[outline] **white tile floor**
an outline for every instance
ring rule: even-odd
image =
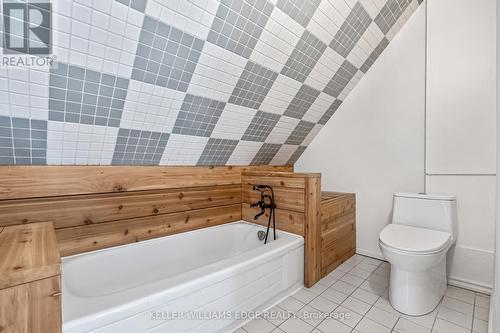
[[[487,332],[487,326],[489,307],[489,296],[450,286],[437,309],[425,316],[411,317],[395,311],[388,302],[389,264],[383,261],[359,255],[355,255],[309,289],[302,289],[265,313],[265,318],[254,319],[235,333],[332,333],[388,333],[392,332],[405,333],[423,333],[427,332],[450,333],[473,332],[480,333]]]

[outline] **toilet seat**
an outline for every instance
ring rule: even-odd
[[[451,234],[447,232],[427,229],[405,225],[397,224],[389,224],[381,231],[379,239],[381,244],[395,251],[399,252],[424,255],[439,252],[447,247],[451,242]]]

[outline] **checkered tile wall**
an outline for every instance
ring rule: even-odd
[[[362,76],[373,64],[422,0],[93,0],[53,0],[54,16],[54,54],[58,57],[57,66],[47,70],[0,67],[0,164],[159,165],[290,164],[297,160],[315,136],[332,116]]]

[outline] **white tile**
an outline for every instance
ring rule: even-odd
[[[351,327],[344,324],[332,318],[326,318],[317,328],[323,332],[348,333],[353,329]]]
[[[282,144],[286,142],[291,133],[295,128],[300,121],[299,119],[289,117],[285,116],[282,116],[271,132],[267,138],[265,142],[268,143]]]
[[[366,317],[364,317],[356,327],[356,330],[360,331],[362,333],[390,333],[392,328],[388,328]]]
[[[321,1],[319,5],[307,27],[308,30],[310,31],[322,41],[328,45],[331,41],[341,26],[345,19],[337,9],[336,4],[332,1]],[[337,1],[338,4],[343,2]]]
[[[373,273],[378,267],[381,263],[381,261],[369,258],[368,258],[363,261],[364,262],[359,263],[356,267],[367,271],[371,273]]]
[[[148,15],[196,36],[204,41],[207,38],[212,22],[217,10],[218,1],[214,0],[200,2],[175,1],[149,0],[147,4],[145,13]]]
[[[307,305],[298,311],[297,316],[302,320],[314,327],[315,327],[322,322],[325,317],[325,315],[329,313],[328,312],[324,312],[314,308],[308,305]]]
[[[171,133],[174,126],[185,96],[185,93],[155,85],[132,80],[130,81],[121,119],[120,126],[124,128],[163,132]]]
[[[474,304],[475,295],[473,292],[460,288],[452,286],[448,286],[446,291],[445,294],[447,296],[470,304]]]
[[[321,311],[326,312],[332,312],[337,306],[338,308],[339,303],[336,303],[325,297],[321,296],[319,296],[309,303],[308,305],[313,307]]]
[[[270,322],[275,325],[278,326],[284,322],[286,320],[293,316],[290,312],[281,308],[277,306],[275,306],[263,313],[263,317]]]
[[[292,297],[289,297],[287,298],[278,304],[279,307],[290,312],[294,313],[296,312],[306,304]]]
[[[309,291],[313,293],[318,295],[325,291],[328,287],[327,285],[319,284],[321,283],[317,283],[312,286],[313,287],[306,289]]]
[[[286,110],[288,106],[300,88],[301,87],[301,83],[290,78],[284,75],[279,74],[271,88],[264,99],[259,109],[262,111],[274,113],[282,115]]]
[[[344,60],[344,58],[330,48],[328,46],[316,64],[313,68],[310,74],[306,79],[304,83],[318,90],[322,91],[326,86],[335,74],[342,64]]]
[[[336,268],[336,270],[344,272],[346,272],[346,273],[353,269],[357,264],[350,262],[344,262]]]
[[[300,38],[304,30],[302,26],[292,19],[278,8],[276,6],[272,12],[252,53],[250,59],[279,73],[283,68],[288,59]]]
[[[443,306],[456,311],[469,315],[471,315],[473,311],[474,306],[472,304],[466,303],[456,299],[445,296],[442,301],[441,306]]]
[[[188,88],[188,93],[202,96],[221,101],[227,102],[232,93],[237,82],[247,63],[247,59],[233,53],[211,43],[205,43]]]
[[[388,300],[388,299],[383,296],[381,296],[374,305],[374,306],[387,312],[392,313],[398,315],[400,315],[400,313],[394,309]]]
[[[490,309],[489,308],[490,306],[490,298],[489,296],[477,295],[475,297],[475,306],[477,306]]]
[[[310,332],[315,328],[302,320],[298,318],[290,318],[278,327],[288,333],[308,333]]]
[[[341,305],[344,307],[354,311],[359,314],[364,316],[368,311],[371,307],[373,305],[364,302],[355,298],[351,296],[350,295]]]
[[[262,146],[261,142],[246,141],[240,140],[237,145],[226,164],[229,165],[249,165],[255,156]]]
[[[389,328],[392,328],[396,323],[399,317],[399,314],[396,314],[388,312],[376,307],[372,307],[365,316],[367,317],[378,323],[383,325]]]
[[[246,331],[241,328],[238,329],[232,333],[246,333]]]
[[[344,294],[349,295],[356,289],[356,286],[352,285],[341,280],[340,280],[336,282],[329,288],[331,288]]]
[[[361,278],[356,276],[349,273],[347,273],[339,280],[348,283],[354,286],[359,287],[365,280]]]
[[[160,163],[160,165],[196,165],[200,157],[209,138],[186,135],[175,134],[171,134],[168,141]]]
[[[487,333],[488,331],[488,322],[483,320],[477,319],[479,318],[474,318],[473,323],[473,332],[483,333]]]
[[[371,292],[380,296],[381,295],[382,295],[387,288],[387,285],[380,285],[371,281],[367,280],[360,286],[360,288]]]
[[[373,305],[377,300],[379,297],[379,295],[377,295],[363,289],[359,289],[359,288],[353,292],[352,296],[355,298],[365,302],[366,303]]]
[[[330,287],[320,295],[334,302],[339,304],[343,302],[343,301],[349,296],[345,294],[336,290],[331,287]]]
[[[380,274],[375,271],[367,280],[387,287],[389,284],[389,275],[387,274]]]
[[[246,332],[251,333],[268,333],[275,329],[277,327],[266,320],[259,318],[257,318],[250,321],[250,322],[243,326],[243,328]]]
[[[470,329],[465,328],[452,323],[448,321],[444,320],[440,318],[437,318],[434,324],[432,331],[434,333],[469,333]]]
[[[402,315],[402,318],[404,318],[409,321],[423,327],[430,329],[432,328],[436,318],[437,314],[437,310],[434,310],[434,311],[428,314],[421,316],[414,316]]]
[[[344,324],[353,328],[357,325],[362,318],[363,316],[357,313],[350,309],[346,308],[342,306],[339,306],[332,314],[336,320]]]
[[[440,318],[453,323],[462,327],[464,327],[470,329],[472,328],[472,314],[468,315],[449,309],[445,307],[440,307],[438,310],[438,318]]]
[[[279,150],[273,158],[270,164],[273,165],[285,165],[296,150],[298,146],[296,145],[291,145],[283,144]],[[271,140],[275,139],[275,140],[285,142],[283,141],[287,140],[282,137],[286,136],[285,132],[282,128],[279,133],[274,133],[273,137],[271,137]],[[269,141],[269,136],[268,139]],[[318,284],[317,282],[316,285]]]
[[[489,309],[477,306],[475,306],[474,311],[474,317],[483,320],[488,321],[489,315]]]
[[[427,333],[431,332],[431,329],[418,325],[411,321],[403,317],[400,317],[398,321],[394,328],[394,331],[400,333]]]
[[[212,137],[231,139],[236,140],[240,140],[249,126],[251,122],[257,111],[253,109],[242,106],[227,103],[212,133]]]
[[[371,275],[371,272],[369,271],[367,271],[357,267],[354,267],[353,269],[348,272],[351,274],[357,276],[361,278],[366,279]]]
[[[293,297],[304,303],[308,303],[318,296],[314,293],[306,289],[302,289],[300,290],[291,296]]]

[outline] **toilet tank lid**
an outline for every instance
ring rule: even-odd
[[[451,194],[437,193],[415,193],[399,192],[395,192],[394,195],[396,197],[417,198],[416,199],[438,200],[452,201],[456,200],[456,196]]]

